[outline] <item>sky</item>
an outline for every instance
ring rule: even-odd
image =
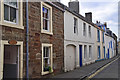
[[[107,22],[107,27],[111,29],[109,30],[112,30],[114,34],[115,33],[118,37],[118,4],[119,0],[79,0],[80,4],[80,14],[84,16],[85,16],[85,13],[90,12],[92,12],[92,19],[94,20],[92,20],[95,24],[97,20],[101,22],[102,23]],[[62,3],[68,6],[68,3],[70,0],[61,0],[61,4]],[[75,0],[72,0],[73,1]]]

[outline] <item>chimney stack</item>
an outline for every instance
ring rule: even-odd
[[[69,4],[68,2],[69,7],[71,10],[76,12],[79,13],[79,1],[78,0],[74,1],[70,0]]]
[[[92,12],[88,12],[90,13],[85,13],[85,17],[88,21],[92,22]]]
[[[106,22],[104,23],[105,27],[107,27],[107,23]]]

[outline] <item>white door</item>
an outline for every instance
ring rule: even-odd
[[[67,46],[66,47],[66,67],[67,71],[74,70],[75,66],[75,47],[71,45]]]

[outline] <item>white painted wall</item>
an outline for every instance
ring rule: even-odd
[[[82,54],[83,52],[82,56],[83,62],[82,60],[83,64],[83,65],[88,64],[95,61],[95,55],[96,57],[95,53],[96,55],[95,49],[96,33],[97,28],[96,30],[96,28],[89,24],[80,19],[69,12],[67,11],[65,11],[64,16],[64,57],[65,61],[64,59],[65,63],[64,62],[65,66],[65,72],[66,70],[66,46],[70,44],[75,45],[76,47],[76,67],[79,67],[79,45],[82,45]],[[74,32],[74,17],[77,18],[78,22],[78,32],[76,35]],[[84,45],[87,45],[87,57],[85,60],[84,57]],[[83,23],[86,23],[86,34],[88,35],[84,36],[83,35]],[[89,45],[93,46],[92,47],[92,57],[90,60],[89,55]],[[89,37],[89,30],[88,32],[89,25],[91,26],[91,37]]]
[[[115,41],[112,37],[105,35],[105,42],[106,54],[108,52],[107,49],[109,48],[110,58],[114,57],[116,54],[115,45]],[[111,42],[112,40],[112,48],[111,50],[111,46],[110,44],[110,49],[109,46],[109,42]],[[112,51],[113,51],[113,52],[112,53]]]

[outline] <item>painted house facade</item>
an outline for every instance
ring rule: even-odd
[[[105,33],[105,39],[106,53],[106,58],[108,59],[113,57],[117,55],[116,50],[116,41],[112,32],[112,30],[111,32],[108,28],[107,30],[109,31]],[[109,34],[109,32],[110,32],[110,33]]]
[[[111,32],[113,31],[109,30],[109,28],[107,28],[107,23],[101,24],[101,23],[97,21],[96,25],[101,29],[103,29],[101,33],[102,34],[99,34],[99,31],[98,32],[97,36],[98,34],[97,38],[98,36],[98,42],[101,42],[102,45],[100,46],[102,47],[101,50],[99,50],[99,46],[98,49],[98,53],[99,51],[98,55],[100,54],[101,57],[101,55],[103,56],[99,59],[108,59],[113,57],[117,55],[117,39],[115,34]],[[103,38],[101,39],[100,39],[99,40],[99,35],[102,35],[101,36],[100,38]],[[99,52],[102,51],[102,55],[101,52]]]
[[[95,45],[96,43],[96,50],[95,48],[96,51],[95,52],[97,53],[96,60],[100,60],[104,59],[104,53],[103,55],[104,51],[105,42],[104,37],[105,33],[104,35],[104,30],[99,27],[98,27],[96,31],[96,40]]]
[[[86,13],[86,18],[80,15],[79,12],[74,12],[70,10],[72,9],[65,6],[64,19],[64,62],[65,72],[68,71],[72,70],[79,67],[84,66],[91,63],[95,62],[95,59],[96,55],[95,50],[96,33],[95,33],[97,29],[95,25],[92,22],[92,17],[89,21],[87,18],[93,15],[91,14],[93,13]],[[77,7],[77,4],[79,4],[79,2],[75,2],[75,4],[73,1],[73,5],[74,3]],[[72,3],[71,4],[72,6]],[[70,8],[70,5],[69,6]]]

